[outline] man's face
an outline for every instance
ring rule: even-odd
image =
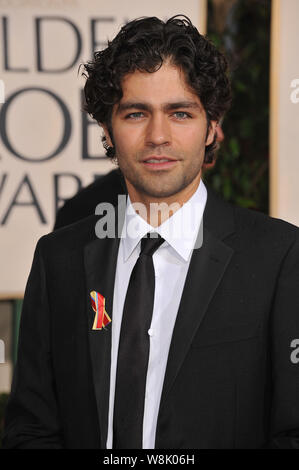
[[[132,201],[155,200],[185,202],[194,192],[199,184],[206,145],[212,143],[215,130],[216,122],[212,121],[207,137],[207,119],[199,98],[187,86],[183,72],[178,68],[169,64],[164,64],[157,72],[151,73],[136,71],[126,76],[122,83],[123,96],[120,102],[114,106],[111,120],[115,148],[119,166],[125,178],[129,193]],[[107,129],[103,127],[105,132],[108,143],[112,145]]]

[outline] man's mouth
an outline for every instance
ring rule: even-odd
[[[145,158],[142,162],[148,169],[154,169],[158,170],[170,168],[174,166],[177,162],[178,160],[175,159],[171,157],[163,156],[152,156]]]

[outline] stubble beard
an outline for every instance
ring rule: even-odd
[[[143,172],[134,171],[134,168],[124,162],[121,156],[118,160],[118,165],[124,176],[135,189],[137,192],[153,198],[167,198],[179,193],[192,183],[201,170],[202,166],[197,162],[186,169],[182,166],[182,171],[174,171],[177,169],[169,170],[159,170],[147,175]],[[180,161],[177,165],[182,165]],[[137,165],[142,165],[142,163],[137,163]]]

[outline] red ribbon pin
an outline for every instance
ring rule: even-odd
[[[104,297],[99,293],[95,291],[91,291],[90,294],[92,307],[95,313],[95,316],[93,325],[92,329],[95,330],[100,330],[111,322],[111,319],[107,313],[105,309],[105,297]]]

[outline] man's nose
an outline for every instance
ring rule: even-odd
[[[162,114],[156,114],[151,117],[148,123],[146,131],[146,145],[163,145],[170,144],[171,140],[171,133],[170,124],[168,121],[168,117]]]

